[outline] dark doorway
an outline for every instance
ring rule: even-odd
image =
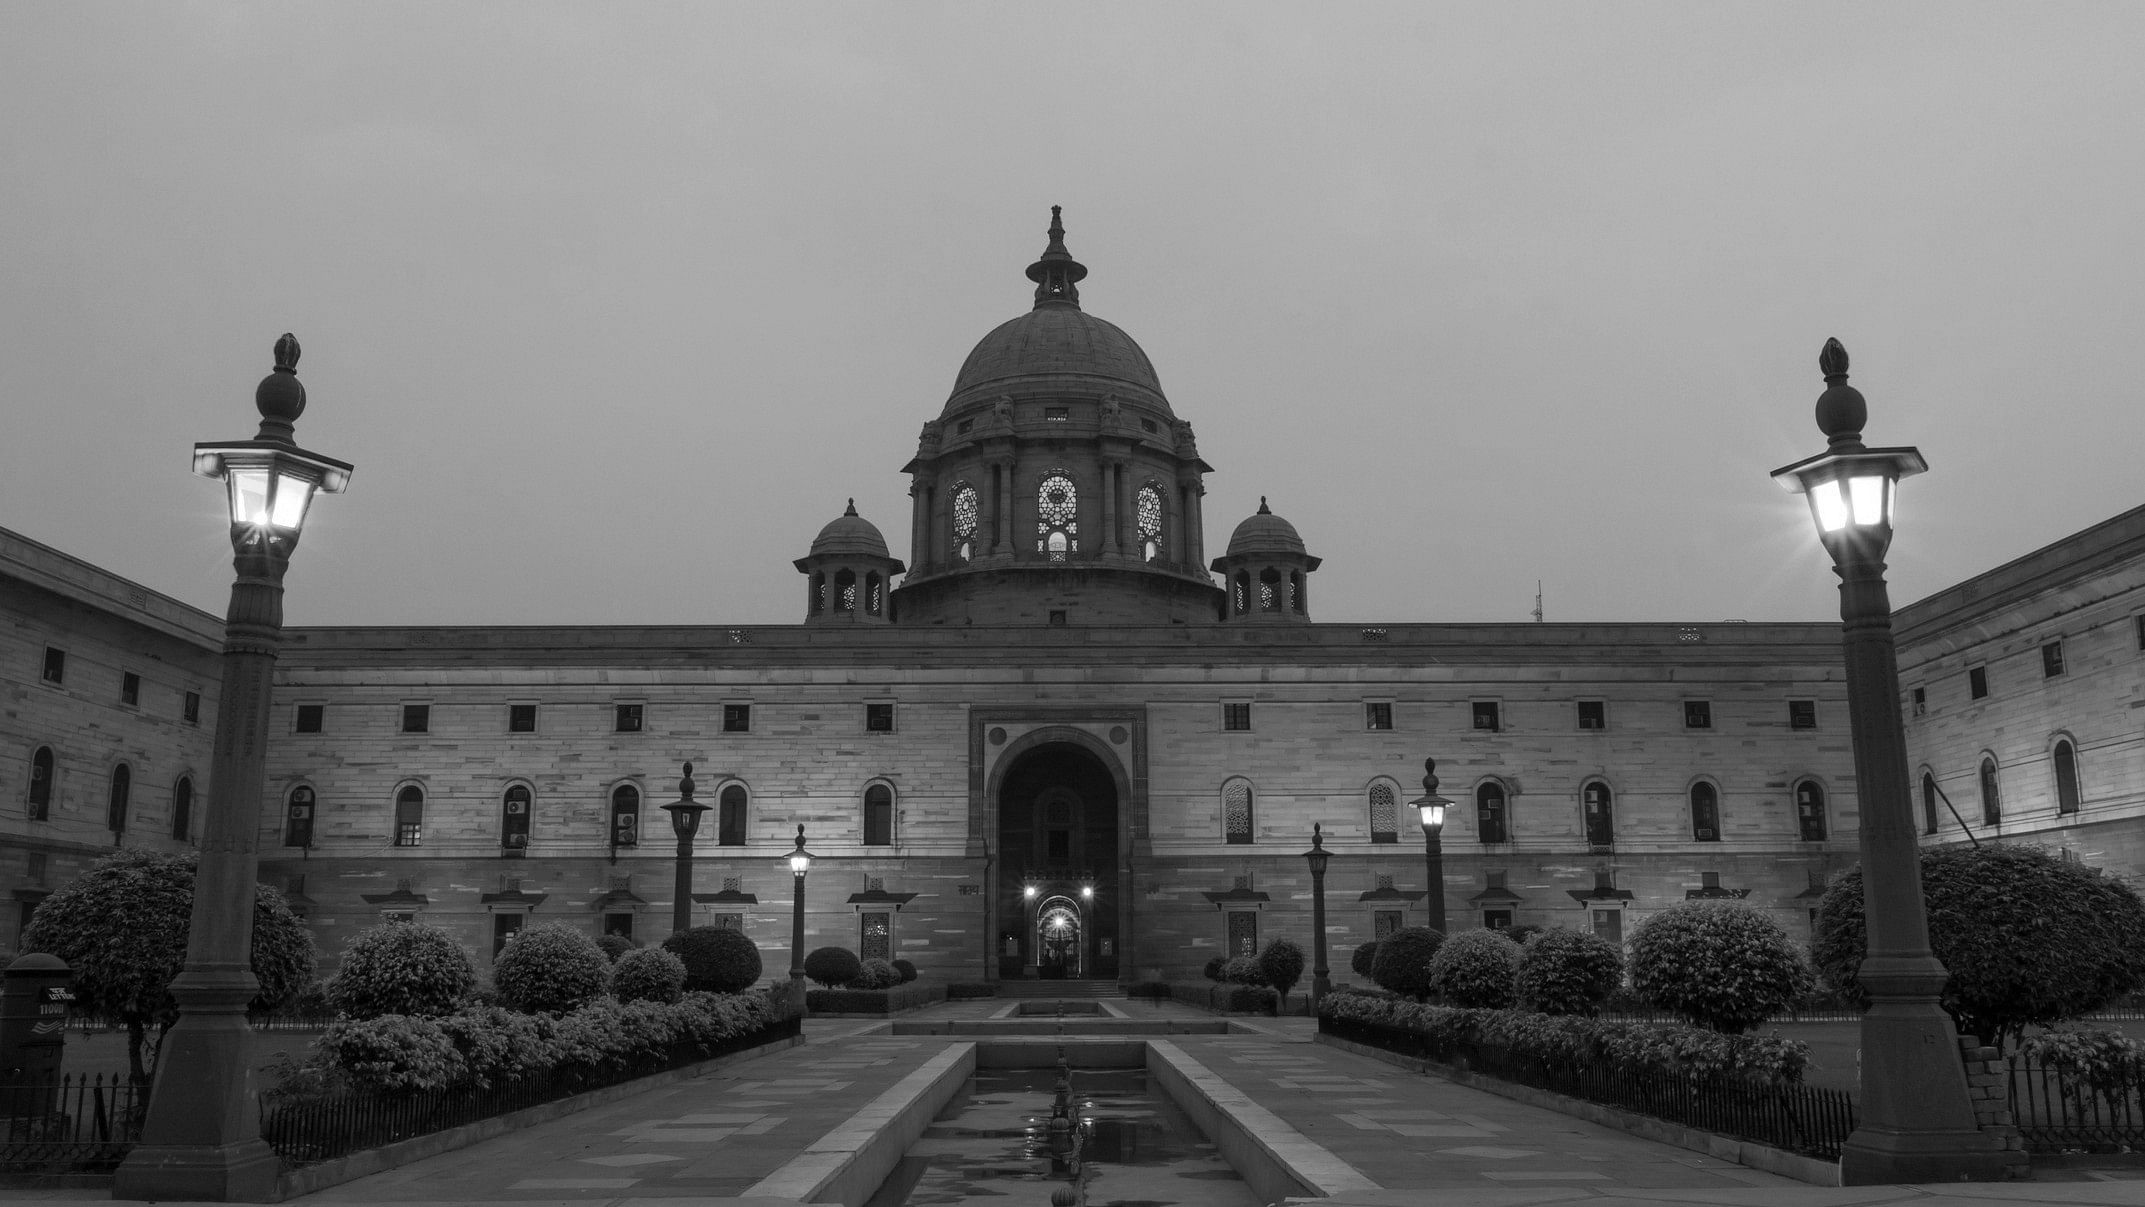
[[[1017,756],[1002,780],[998,803],[998,849],[1004,853],[998,903],[1002,919],[1000,975],[1009,978],[1056,976],[1111,978],[1118,976],[1118,840],[1120,804],[1115,779],[1100,757],[1077,744],[1047,743]],[[1070,931],[1057,930],[1058,942],[1046,943],[1039,927],[1044,905],[1055,898],[1077,921]]]

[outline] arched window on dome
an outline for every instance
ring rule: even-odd
[[[956,484],[952,497],[952,529],[955,555],[963,562],[971,560],[975,551],[975,538],[979,521],[978,492],[974,486],[966,482]]]
[[[1158,560],[1164,551],[1163,538],[1163,503],[1161,491],[1151,482],[1140,488],[1136,496],[1136,518],[1141,560],[1151,562]]]
[[[847,568],[837,573],[834,580],[835,594],[835,605],[839,611],[854,613],[857,606],[857,585],[855,573]]]
[[[1281,589],[1281,577],[1279,571],[1271,566],[1261,570],[1258,587],[1259,612],[1277,612],[1282,610]]]
[[[867,573],[865,581],[865,609],[868,614],[876,616],[880,614],[883,608],[883,580],[877,571]]]
[[[1078,552],[1078,506],[1077,491],[1071,479],[1061,469],[1046,475],[1038,489],[1037,549],[1053,562],[1066,561],[1070,553]]]

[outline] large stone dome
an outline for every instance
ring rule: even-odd
[[[952,393],[956,398],[978,387],[1028,377],[1088,377],[1137,386],[1161,395],[1161,387],[1149,358],[1130,336],[1112,323],[1068,306],[1043,306],[1003,323],[986,335],[968,356],[957,376]]]

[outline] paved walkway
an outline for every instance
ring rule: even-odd
[[[1899,1203],[1927,1207],[2024,1203],[2136,1204],[2145,1207],[2145,1180],[2128,1180],[2130,1171],[2070,1174],[2078,1180],[1946,1187],[1819,1188],[1737,1166],[1311,1042],[1308,1019],[1257,1021],[1257,1035],[1175,1036],[1171,1042],[1381,1188],[1318,1201],[1342,1207],[1433,1203],[1441,1207],[1496,1207],[1573,1202],[1592,1207],[1663,1203],[1749,1207],[1855,1207]],[[804,1046],[726,1066],[718,1071],[292,1200],[304,1204],[439,1204],[480,1202],[669,1207],[680,1202],[768,1204],[787,1200],[737,1198],[945,1048],[947,1038],[891,1035],[882,1023],[816,1018]],[[1004,1002],[947,1003],[905,1018],[984,1017]],[[1132,1016],[1203,1017],[1204,1013],[1171,1004],[1113,1003]],[[95,1199],[100,1191],[0,1191],[0,1199]]]

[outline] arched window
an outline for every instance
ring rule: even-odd
[[[1163,538],[1163,499],[1159,489],[1151,483],[1141,487],[1136,496],[1136,522],[1142,560],[1151,562],[1159,559],[1164,551]]]
[[[1398,813],[1397,794],[1391,782],[1380,780],[1371,784],[1368,790],[1368,799],[1371,839],[1373,843],[1398,843]]]
[[[975,538],[979,522],[978,491],[970,483],[962,482],[956,485],[952,497],[952,527],[955,556],[965,562],[971,560],[975,551]]]
[[[1611,790],[1605,782],[1593,779],[1582,787],[1583,817],[1587,842],[1593,846],[1611,846],[1614,841],[1613,798]]]
[[[746,846],[749,796],[747,788],[743,784],[731,783],[722,789],[718,797],[717,846]]]
[[[826,580],[823,572],[814,572],[809,576],[808,599],[809,613],[818,614],[824,611],[826,599]]]
[[[1795,788],[1796,816],[1800,838],[1804,841],[1824,841],[1827,833],[1825,795],[1823,788],[1814,781],[1805,780],[1798,783]]]
[[[1052,561],[1065,561],[1070,553],[1078,551],[1078,509],[1077,492],[1072,480],[1061,470],[1052,472],[1043,479],[1038,490],[1037,548]]]
[[[840,611],[853,613],[856,609],[858,596],[856,577],[853,571],[845,568],[837,573],[834,580],[835,592],[835,606]]]
[[[288,796],[285,815],[284,846],[308,848],[312,845],[317,803],[314,789],[307,785],[299,785],[292,788]]]
[[[2001,820],[2001,806],[1997,765],[1993,757],[1985,757],[1980,764],[1979,781],[1982,803],[1984,825],[1999,825]]]
[[[115,834],[121,834],[126,830],[128,808],[131,786],[131,771],[127,764],[121,763],[116,766],[111,775],[108,799],[107,828]]]
[[[1239,571],[1234,578],[1232,594],[1232,603],[1234,611],[1237,615],[1248,615],[1250,584],[1250,577],[1247,571]]]
[[[182,841],[191,841],[191,814],[193,802],[193,784],[190,777],[182,776],[174,783],[172,795],[172,836]]]
[[[424,793],[419,786],[412,784],[402,788],[396,795],[394,845],[398,847],[416,847],[421,845],[423,825]]]
[[[1718,841],[1720,837],[1719,802],[1717,789],[1710,783],[1700,782],[1692,785],[1689,790],[1689,804],[1693,836],[1694,840],[1703,842]]]
[[[1305,581],[1301,572],[1292,570],[1288,577],[1290,610],[1298,615],[1307,615],[1307,602],[1305,596]]]
[[[515,784],[507,787],[502,801],[501,848],[516,851],[524,850],[529,844],[532,807],[532,793],[527,785]]]
[[[640,792],[634,784],[621,784],[612,791],[610,802],[610,842],[613,847],[631,847],[637,845],[640,807]]]
[[[1282,609],[1281,590],[1281,577],[1277,569],[1268,566],[1260,572],[1258,588],[1259,612],[1277,612]]]
[[[1498,781],[1488,781],[1478,786],[1475,794],[1479,841],[1486,843],[1500,843],[1509,841],[1509,833],[1506,790]]]
[[[1925,827],[1924,832],[1931,835],[1937,834],[1939,826],[1937,809],[1938,801],[1938,788],[1933,775],[1925,771],[1921,783]]]
[[[883,579],[877,571],[867,573],[865,581],[865,608],[867,613],[875,616],[880,614],[883,608]]]
[[[1224,785],[1222,796],[1223,827],[1226,842],[1230,844],[1249,844],[1253,841],[1254,797],[1252,786],[1246,780],[1234,779]]]
[[[2059,814],[2075,814],[2079,809],[2081,801],[2074,746],[2069,740],[2062,740],[2056,744],[2052,757],[2056,786]]]
[[[56,775],[54,753],[49,746],[41,746],[33,753],[27,802],[27,812],[29,820],[48,820]]]
[[[893,845],[894,803],[891,787],[883,783],[872,783],[865,791],[863,803],[863,845]]]

